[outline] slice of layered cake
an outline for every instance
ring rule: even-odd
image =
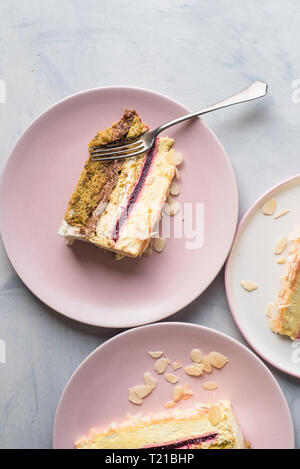
[[[244,438],[235,414],[229,401],[223,400],[216,404],[198,404],[193,408],[185,410],[176,410],[143,416],[142,414],[130,418],[120,425],[112,424],[107,431],[99,432],[92,430],[87,438],[81,438],[75,443],[76,449],[149,449],[153,448],[159,449],[245,449],[249,447]]]
[[[160,218],[162,209],[168,195],[170,185],[175,174],[175,165],[172,161],[170,151],[174,142],[172,138],[157,138],[155,145],[146,153],[134,158],[128,158],[121,160],[92,162],[89,158],[86,163],[69,204],[59,232],[70,244],[75,238],[92,243],[103,249],[112,251],[124,256],[135,257],[140,256],[148,247],[154,225]],[[149,129],[141,120],[135,111],[126,110],[121,120],[105,130],[99,132],[94,139],[90,142],[89,147],[99,146],[124,139],[137,137]]]
[[[282,287],[278,293],[275,305],[271,306],[268,312],[270,328],[273,332],[288,336],[293,340],[300,339],[300,229],[292,234],[289,239],[289,247],[290,255],[287,261],[284,274],[281,278]]]

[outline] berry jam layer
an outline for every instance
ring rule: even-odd
[[[162,445],[157,445],[149,447],[145,447],[145,449],[152,449],[152,448],[165,450],[168,449],[200,449],[203,443],[211,442],[215,440],[218,436],[217,432],[212,434],[204,435],[199,437],[191,438],[179,441],[167,443]]]
[[[137,201],[145,183],[148,174],[153,160],[157,152],[158,139],[147,154],[145,158],[144,163],[141,170],[140,175],[134,188],[128,199],[127,206],[123,210],[120,216],[117,221],[113,235],[113,239],[115,242],[119,239],[120,233],[122,226],[126,221],[129,215],[131,210],[134,206]]]

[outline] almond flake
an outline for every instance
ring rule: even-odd
[[[212,372],[212,368],[209,356],[204,356],[202,361],[204,366],[203,371],[206,373],[210,373]]]
[[[277,260],[277,264],[285,264],[286,260],[286,259],[284,256],[282,257]]]
[[[200,349],[198,349],[196,348],[192,350],[190,355],[193,362],[200,363],[202,360],[202,353]]]
[[[174,402],[178,402],[182,397],[184,392],[184,387],[180,385],[178,385],[174,387],[173,394],[173,400]]]
[[[178,168],[176,166],[175,168],[175,175],[176,179],[179,179],[180,175],[179,174]]]
[[[175,371],[181,368],[182,368],[183,365],[178,361],[177,360],[173,362],[171,366],[172,366],[173,370]]]
[[[170,187],[170,191],[169,191],[172,196],[175,196],[179,195],[180,191],[180,187],[178,183],[174,182],[173,181]]]
[[[246,291],[251,292],[258,289],[258,285],[255,283],[251,281],[242,280],[240,283],[241,285]]]
[[[179,212],[181,208],[181,204],[177,201],[172,201],[171,203],[167,203],[165,204],[163,209],[166,214],[170,216],[174,216]]]
[[[176,406],[176,402],[175,402],[172,400],[168,401],[164,404],[164,406],[166,409],[171,408],[175,406]]]
[[[149,385],[144,384],[144,385],[133,386],[132,391],[136,393],[138,397],[142,399],[151,393],[153,389],[153,387]]]
[[[214,390],[218,388],[218,386],[216,382],[210,381],[206,381],[208,382],[203,383],[203,388],[207,390]]]
[[[277,205],[277,203],[275,199],[271,199],[264,204],[262,208],[263,213],[268,216],[273,215],[276,209]]]
[[[184,369],[184,371],[187,375],[192,376],[199,376],[203,374],[204,365],[203,364],[195,363],[194,364],[186,366]]]
[[[129,401],[133,403],[134,404],[138,405],[142,404],[142,400],[136,393],[132,388],[129,388],[129,393],[128,397]]]
[[[209,355],[210,362],[213,367],[219,369],[223,368],[229,360],[228,361],[227,357],[220,353],[216,352],[210,352]]]
[[[181,153],[173,151],[169,152],[171,162],[175,164],[176,166],[180,165],[183,161],[183,157]]]
[[[185,388],[183,392],[182,399],[186,400],[193,396],[194,394],[194,393],[191,389],[187,388]]]
[[[168,360],[164,358],[161,358],[157,360],[154,367],[156,372],[159,374],[160,374],[164,373],[168,366]]]
[[[156,379],[152,376],[151,372],[145,372],[144,375],[144,380],[145,384],[152,387],[153,390],[156,386]]]
[[[288,238],[284,237],[278,241],[275,246],[274,250],[274,254],[277,255],[282,254],[286,248],[287,244],[287,239]]]
[[[161,357],[162,356],[164,352],[160,351],[149,351],[148,354],[149,354],[151,358],[157,359]]]
[[[158,237],[159,238],[154,238],[153,245],[154,250],[159,253],[161,253],[164,249],[166,244],[166,240],[167,239]]]
[[[282,210],[278,212],[274,215],[274,219],[278,219],[287,214],[290,213],[291,210],[289,209],[286,209]]]
[[[168,372],[165,376],[166,381],[168,381],[170,383],[174,384],[178,382],[179,380],[179,378],[173,374],[169,373]]]
[[[221,412],[220,408],[216,405],[212,405],[209,409],[208,413],[208,417],[210,421],[211,424],[215,426],[216,425],[220,422],[221,418]]]

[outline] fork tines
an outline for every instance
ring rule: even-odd
[[[124,157],[135,156],[144,152],[145,148],[143,142],[138,138],[133,139],[121,140],[115,142],[104,145],[91,147],[89,152],[92,160],[95,161],[115,159],[126,158]]]

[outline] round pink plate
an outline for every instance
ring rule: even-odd
[[[53,106],[34,121],[21,137],[14,149],[5,170],[0,190],[0,229],[6,251],[16,271],[31,291],[44,302],[59,312],[78,321],[100,326],[113,327],[129,327],[152,322],[162,319],[184,307],[205,290],[222,267],[231,246],[237,222],[238,202],[236,183],[230,163],[220,143],[200,118],[169,129],[168,135],[176,139],[175,148],[184,154],[185,162],[180,170],[181,193],[177,199],[183,204],[189,203],[196,214],[196,203],[200,204],[205,224],[197,223],[198,232],[204,227],[204,246],[187,248],[188,234],[180,238],[170,238],[163,253],[137,259],[127,259],[117,262],[112,254],[102,252],[93,246],[78,241],[70,248],[57,233],[64,216],[66,208],[87,157],[87,144],[98,130],[106,127],[120,118],[126,108],[136,109],[143,120],[153,128],[166,121],[189,112],[184,106],[162,95],[146,90],[123,87],[110,87],[83,92],[70,97]]]
[[[113,421],[120,423],[126,419],[127,414],[158,412],[165,410],[163,404],[171,399],[173,385],[167,382],[163,375],[157,375],[154,370],[155,360],[148,355],[148,350],[160,350],[172,361],[177,359],[185,365],[190,363],[190,352],[192,348],[200,348],[204,354],[214,350],[220,352],[228,356],[229,362],[224,368],[197,378],[187,376],[182,369],[175,371],[170,367],[170,371],[177,375],[182,383],[188,382],[195,395],[188,400],[179,402],[178,407],[183,408],[193,407],[197,402],[215,402],[221,399],[227,399],[231,401],[242,428],[245,437],[255,449],[263,448],[272,449],[282,448],[286,449],[294,447],[294,433],[292,420],[286,400],[278,384],[270,372],[257,356],[235,340],[219,332],[202,326],[180,323],[161,323],[130,330],[114,337],[95,350],[79,367],[72,376],[63,393],[58,406],[54,426],[53,445],[55,449],[71,449],[78,438],[87,435],[90,429],[104,430]],[[143,373],[150,370],[157,380],[156,388],[143,402],[143,406],[137,406],[128,402],[128,388],[143,383]],[[214,391],[203,390],[202,385],[206,380],[218,382],[219,388]]]

